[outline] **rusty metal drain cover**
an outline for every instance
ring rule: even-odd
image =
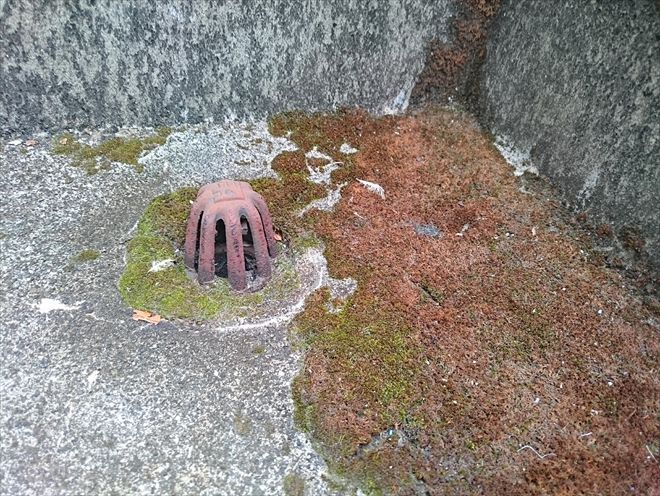
[[[254,191],[248,183],[230,180],[221,180],[201,187],[192,205],[186,231],[184,262],[187,269],[197,271],[198,283],[203,284],[212,282],[215,276],[225,273],[233,290],[244,291],[248,288],[247,272],[254,268],[256,276],[265,281],[271,278],[272,273],[270,259],[277,257],[277,251],[271,217],[264,198]]]

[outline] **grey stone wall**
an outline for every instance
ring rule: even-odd
[[[327,109],[342,105],[358,105],[376,112],[403,111],[424,61],[424,49],[431,40],[449,41],[456,0],[300,0],[253,0],[249,1],[171,0],[148,2],[133,0],[0,0],[0,134],[10,137],[41,130],[52,131],[68,127],[175,124],[233,117],[260,117],[287,109]],[[592,224],[608,223],[620,237],[638,230],[655,265],[660,267],[660,6],[656,0],[611,0],[571,2],[536,0],[504,0],[491,28],[482,75],[481,106],[485,120],[495,134],[504,136],[529,156],[535,166],[554,181],[575,210],[586,211]]]
[[[652,0],[614,0],[565,2],[541,0],[504,0],[491,29],[486,59],[483,68],[483,109],[494,134],[505,136],[523,152],[529,152],[532,163],[558,185],[566,199],[576,211],[585,211],[592,226],[607,222],[623,241],[636,230],[645,240],[644,248],[660,268],[660,3]]]
[[[399,0],[377,1],[347,0],[253,0],[249,1],[167,0],[150,2],[133,0],[0,0],[0,127],[6,136],[38,129],[45,130],[69,127],[173,124],[230,117],[259,116],[288,109],[325,109],[343,105],[357,105],[379,112],[403,110],[424,60],[424,47],[433,38],[446,39],[453,6],[452,0]]]

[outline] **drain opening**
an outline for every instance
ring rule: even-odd
[[[224,220],[221,219],[216,222],[216,232],[214,244],[214,272],[216,277],[228,278],[226,235]],[[257,264],[253,244],[252,233],[248,222],[245,217],[241,217],[242,240],[244,251],[244,265],[248,282],[254,281],[257,276],[256,270]],[[199,244],[202,215],[198,224],[195,261],[195,270],[198,270]]]

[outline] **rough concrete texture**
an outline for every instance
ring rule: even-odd
[[[198,122],[211,118],[221,122],[228,116],[261,116],[288,109],[319,109],[357,105],[379,112],[404,110],[424,57],[424,48],[431,38],[446,39],[453,4],[451,0],[393,0],[378,2],[309,0],[305,2],[276,1],[226,2],[171,0],[163,2],[143,2],[98,0],[17,2],[2,0],[0,4],[0,27],[2,50],[0,73],[0,128],[13,136],[28,130],[73,127],[104,127],[112,125],[153,125]]]
[[[605,221],[619,235],[628,228],[637,228],[646,241],[645,248],[656,265],[660,266],[660,4],[651,0],[587,2],[549,2],[542,0],[504,1],[493,23],[483,73],[483,106],[493,133],[502,137],[504,147],[518,148],[518,155],[529,158],[530,165],[552,179],[575,210],[585,212],[594,227]]]
[[[319,251],[298,261],[303,286],[295,304],[275,317],[258,322],[233,322],[231,327],[216,323],[199,325],[174,320],[154,325],[131,320],[131,310],[120,300],[116,286],[124,267],[125,246],[148,200],[189,182],[191,177],[206,181],[242,177],[247,166],[237,163],[247,157],[261,165],[261,173],[272,174],[268,162],[277,151],[294,145],[288,141],[267,136],[264,123],[233,128],[209,128],[202,132],[174,133],[158,153],[154,151],[143,174],[121,163],[91,176],[69,165],[66,157],[49,155],[46,137],[37,138],[37,146],[3,143],[0,149],[0,263],[0,494],[180,494],[247,495],[284,494],[284,479],[304,481],[307,494],[333,494],[324,479],[325,466],[302,433],[294,428],[290,382],[300,363],[286,341],[286,323],[302,306],[303,296],[326,279]],[[167,162],[180,154],[185,139],[198,156],[182,160],[175,176],[170,175]],[[75,255],[85,248],[100,252],[96,260],[74,263]],[[232,140],[249,135],[258,143],[250,151],[239,147]],[[236,151],[236,155],[217,156],[222,149]],[[215,143],[205,151],[202,142]]]

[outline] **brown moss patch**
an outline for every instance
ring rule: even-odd
[[[425,65],[411,94],[411,104],[416,105],[423,103],[455,101],[475,110],[479,99],[479,70],[485,58],[486,50],[487,32],[493,17],[499,8],[500,0],[463,0],[456,3],[457,13],[452,26],[452,38],[448,43],[437,39],[431,40],[426,49]]]
[[[283,134],[288,131],[304,152],[315,145],[338,161],[344,158],[337,149],[344,140],[359,150],[339,176],[375,182],[385,188],[385,200],[351,180],[332,213],[311,211],[301,221],[324,240],[331,276],[357,278],[358,288],[338,313],[326,312],[329,295],[324,289],[313,294],[293,324],[306,351],[304,365],[293,386],[297,422],[318,441],[331,467],[375,493],[398,494],[430,493],[493,494],[599,493],[652,492],[660,479],[660,466],[649,454],[660,442],[660,349],[657,317],[625,287],[619,275],[602,267],[578,225],[561,211],[551,189],[541,180],[529,181],[523,195],[518,180],[470,116],[441,109],[429,109],[415,116],[374,118],[355,110],[325,116],[298,114],[274,121],[272,129]],[[420,226],[432,226],[443,234],[425,235]]]

